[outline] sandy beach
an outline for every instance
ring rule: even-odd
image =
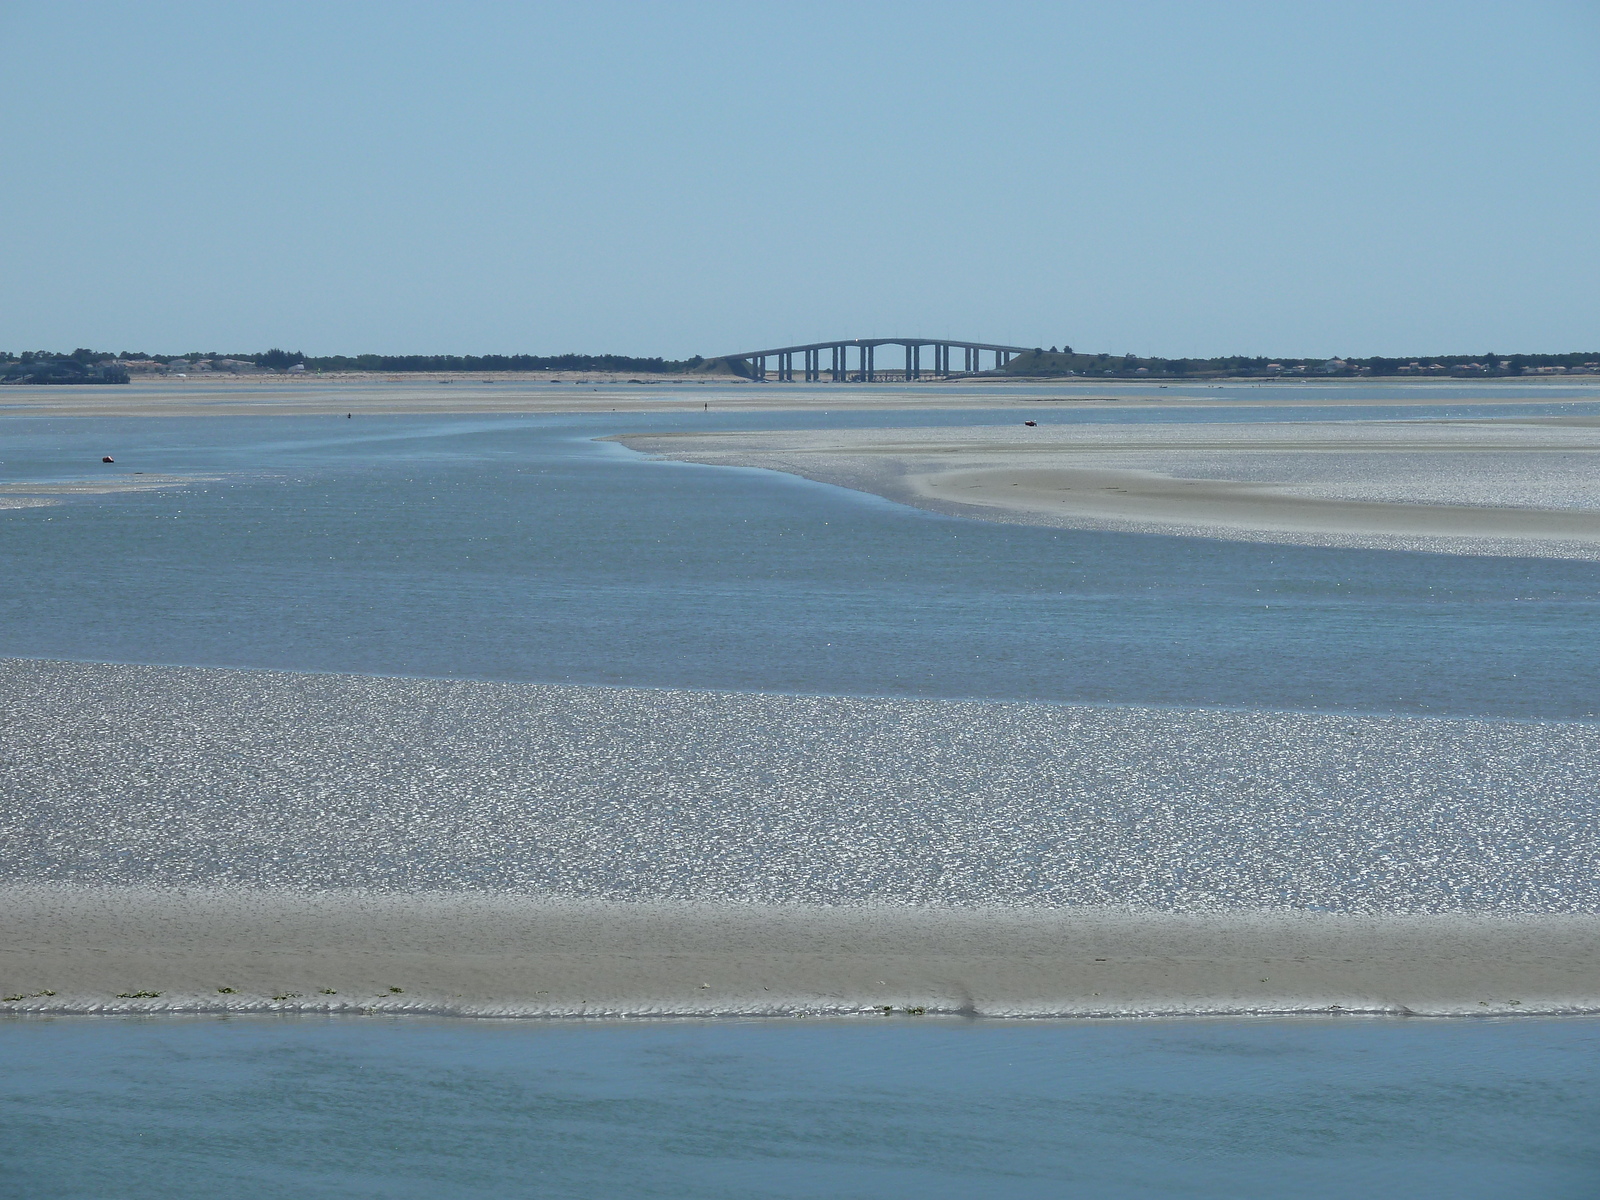
[[[1185,914],[1001,908],[841,907],[554,901],[478,894],[382,894],[12,887],[0,892],[6,918],[0,937],[0,1011],[45,1013],[318,1011],[496,1016],[899,1015],[952,1014],[973,1017],[1330,1013],[1446,1016],[1600,1012],[1600,917],[1349,916],[1283,913]]]
[[[1532,417],[1476,420],[1169,425],[1071,423],[943,428],[680,434],[616,438],[636,450],[680,461],[778,470],[954,515],[1020,523],[1270,541],[1468,553],[1594,558],[1600,553],[1600,419]]]

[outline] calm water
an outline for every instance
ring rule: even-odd
[[[839,1197],[1348,1198],[1592,1197],[1600,1187],[1600,1023],[1590,1020],[963,1023],[954,1021],[545,1023],[303,1018],[280,1020],[15,1020],[0,1024],[0,1059],[8,1101],[0,1111],[0,1187],[7,1196],[187,1200],[217,1197]]]
[[[74,498],[57,507],[0,512],[0,655],[799,692],[1006,698],[1560,718],[1594,718],[1600,669],[1600,564],[1308,548],[997,525],[943,517],[772,473],[651,462],[593,437],[640,430],[991,422],[1008,415],[986,413],[627,414],[563,417],[224,418],[106,421],[8,419],[4,478],[80,477],[110,451],[116,471],[216,473],[218,481],[172,491]],[[1438,409],[1052,410],[1049,420],[1186,421],[1437,415]]]

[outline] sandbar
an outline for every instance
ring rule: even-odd
[[[18,660],[0,660],[0,1012],[408,1012],[488,1016],[794,1014],[1023,1016],[1315,1012],[1451,1014],[1600,1011],[1600,830],[1595,792],[1600,726],[1585,723],[727,693]]]
[[[900,383],[759,383],[722,377],[628,375],[598,372],[489,373],[231,375],[219,373],[143,378],[118,386],[17,386],[0,389],[0,414],[28,417],[315,416],[375,415],[683,411],[824,411],[1036,408],[1042,415],[1058,409],[1356,406],[1448,403],[1453,407],[1527,405],[1600,400],[1600,381],[1590,377],[1486,382],[1382,380],[1370,384],[1322,381],[1171,384],[1071,379],[1056,381],[968,378]]]
[[[784,471],[952,515],[1023,524],[1253,540],[1461,553],[1600,558],[1600,419],[1523,417],[1494,420],[1355,421],[1157,425],[1067,423],[1023,425],[640,435],[617,438],[632,449],[679,461]]]
[[[0,1013],[306,1012],[521,1017],[870,1015],[874,1016],[1057,1017],[1325,1013],[1455,1016],[1600,1013],[1600,916],[1376,916],[1259,912],[1195,915],[1136,911],[598,902],[490,895],[115,889],[13,886],[0,890]]]

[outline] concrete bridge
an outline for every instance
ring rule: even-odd
[[[739,374],[759,380],[795,381],[797,355],[802,360],[798,369],[806,382],[821,381],[826,370],[834,382],[849,381],[873,382],[892,379],[917,380],[925,374],[938,378],[981,371],[981,355],[992,355],[991,370],[1003,367],[1017,354],[1026,353],[1031,348],[947,339],[888,337],[812,343],[724,356],[724,360]],[[878,369],[875,364],[875,350],[882,345],[904,346],[906,363],[903,367]],[[963,351],[962,366],[958,372],[952,367],[954,349]],[[930,349],[929,366],[922,367],[922,349]],[[850,365],[851,350],[855,351],[855,366]],[[768,359],[776,359],[775,367],[769,370]]]

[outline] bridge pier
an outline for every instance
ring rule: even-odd
[[[800,377],[810,384],[822,381],[826,370],[834,382],[856,382],[869,383],[892,380],[917,381],[923,379],[925,370],[933,378],[947,378],[954,374],[952,348],[962,347],[964,373],[983,373],[983,353],[992,353],[994,370],[1003,370],[1017,355],[1026,353],[1025,348],[987,343],[909,338],[865,338],[839,342],[819,342],[727,356],[723,361],[736,365],[740,374],[759,381],[793,382]],[[887,368],[880,374],[876,365],[876,351],[879,345],[901,346],[905,355],[903,367]],[[823,366],[823,350],[829,351],[829,366]],[[928,362],[923,363],[923,348],[931,350]],[[797,375],[795,357],[802,358]],[[853,346],[856,354],[852,365],[850,351]]]

